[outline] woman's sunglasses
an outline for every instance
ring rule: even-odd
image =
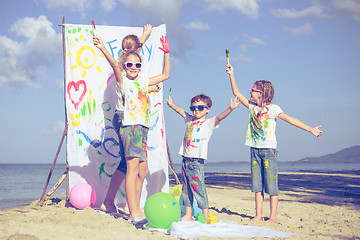
[[[206,107],[208,110],[209,107],[205,105],[200,105],[196,106],[191,106],[189,107],[191,111],[195,111],[197,108],[199,111],[203,111]]]
[[[136,68],[139,69],[141,68],[142,64],[141,62],[135,62],[137,63],[129,62],[125,62],[125,64],[126,68],[130,68],[133,67],[134,64]]]

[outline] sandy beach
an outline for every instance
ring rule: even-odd
[[[287,172],[279,174],[280,201],[277,218],[278,223],[255,222],[248,222],[254,215],[254,195],[250,190],[250,175],[242,173],[236,174],[207,173],[206,180],[210,205],[210,213],[215,214],[218,220],[229,220],[244,225],[266,227],[276,230],[299,234],[285,238],[290,240],[307,239],[360,239],[360,170],[328,173]],[[54,196],[46,202],[43,207],[37,207],[35,202],[27,206],[0,210],[0,239],[148,239],[175,239],[175,237],[159,232],[152,232],[147,229],[138,229],[121,218],[117,219],[112,216],[99,213],[90,208],[79,210],[65,207],[65,201],[58,197]],[[265,220],[269,213],[269,207],[268,196],[265,196],[264,214]],[[210,237],[201,237],[198,239],[215,239]],[[268,238],[252,238],[256,239],[270,239]],[[230,238],[234,239],[246,239],[244,238]]]

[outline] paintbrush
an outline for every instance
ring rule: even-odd
[[[91,21],[92,25],[93,34],[96,35],[95,33],[96,27],[95,26],[95,22],[93,20]]]
[[[229,65],[230,64],[229,61],[229,49],[226,49],[225,54],[226,52],[227,64]]]

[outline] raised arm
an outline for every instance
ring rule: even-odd
[[[102,52],[109,63],[113,69],[115,76],[119,85],[122,85],[123,81],[123,79],[121,71],[117,61],[116,60],[108,51],[105,46],[102,39],[96,35],[93,35],[93,42],[96,47]]]
[[[230,80],[231,85],[233,94],[242,102],[245,107],[249,108],[249,102],[247,98],[242,94],[240,92],[236,82],[234,74],[234,70],[232,66],[229,64],[227,64],[226,67],[226,72],[229,74]]]
[[[148,87],[148,91],[149,93],[154,92],[158,92],[162,89],[162,85],[164,84],[161,83],[159,84],[153,85]]]
[[[315,127],[311,127],[303,123],[299,120],[288,115],[282,112],[282,113],[279,114],[278,117],[286,122],[291,124],[292,125],[309,132],[315,136],[318,137],[320,137],[323,133],[319,128],[323,127],[320,125]]]
[[[139,39],[142,44],[144,44],[147,39],[150,35],[152,31],[152,25],[148,24],[146,24],[143,28],[143,34]]]
[[[227,117],[235,108],[239,107],[241,103],[239,99],[236,96],[233,102],[233,99],[231,99],[229,108],[227,108],[224,112],[223,111],[220,115],[216,116],[215,122],[215,126],[217,126],[220,122],[221,121]]]
[[[185,111],[185,110],[179,107],[174,104],[171,97],[169,95],[169,99],[166,99],[168,107],[172,108],[173,110],[183,117],[184,117]]]
[[[165,52],[164,57],[164,62],[163,73],[157,76],[153,77],[150,78],[149,85],[154,85],[159,83],[162,82],[170,77],[170,54],[169,56],[170,50],[170,45],[169,47],[170,40],[163,36],[160,39],[161,42],[163,46],[161,49],[160,47],[158,48]]]

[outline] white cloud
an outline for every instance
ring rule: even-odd
[[[284,29],[288,31],[292,34],[296,36],[304,36],[312,34],[314,32],[313,28],[311,24],[308,23],[296,28],[294,28],[284,27]]]
[[[266,45],[266,42],[258,38],[250,37],[249,35],[245,34],[243,34],[244,37],[249,39],[252,42],[248,45],[252,47],[261,45],[262,46]]]
[[[247,56],[243,54],[240,54],[240,55],[234,58],[233,59],[233,60],[243,62],[252,62],[256,61],[254,59]]]
[[[46,52],[50,53],[57,52],[57,48],[54,48],[54,44],[59,43],[59,39],[60,35],[57,35],[55,31],[52,27],[52,23],[48,20],[46,16],[41,16],[37,18],[38,19],[27,17],[19,20],[13,24],[10,28],[10,32],[15,34],[16,36],[26,38],[27,40],[26,44],[28,49],[29,48],[37,55],[45,55],[42,53]]]
[[[247,16],[254,19],[257,19],[259,14],[258,12],[259,10],[259,6],[256,0],[202,0],[208,5],[204,8],[209,11],[217,11],[222,13],[229,9],[238,11]]]
[[[0,40],[2,43],[0,47],[1,52],[0,57],[0,87],[16,90],[18,90],[24,87],[41,88],[39,81],[46,71],[46,68],[55,60],[52,60],[60,54],[61,44],[61,34],[56,34],[55,30],[52,28],[52,24],[44,15],[37,18],[26,18],[20,19],[10,27],[10,32],[20,39],[24,39],[24,41],[16,41],[4,36],[0,36]]]
[[[256,46],[259,45],[266,45],[266,42],[260,39],[256,38],[251,38],[252,44]]]
[[[77,11],[81,13],[83,15],[85,15],[85,10],[91,6],[92,0],[43,0],[48,8],[65,7],[70,9],[73,11]]]
[[[309,17],[315,17],[322,18],[328,16],[324,11],[324,10],[321,6],[317,5],[313,5],[315,6],[311,6],[305,9],[300,11],[293,9],[272,9],[270,10],[273,15],[280,18],[287,18],[291,19]]]
[[[187,29],[198,30],[209,30],[210,28],[210,27],[208,23],[204,23],[200,21],[194,21],[192,22],[191,22],[185,26]]]
[[[113,10],[113,9],[116,5],[116,1],[114,0],[101,0],[100,3],[100,4],[102,8],[103,9],[107,12],[109,12]]]
[[[354,20],[359,21],[360,21],[360,3],[359,1],[351,0],[333,0],[332,3],[335,11],[340,13],[344,13],[346,15],[350,15]]]
[[[65,127],[65,123],[61,121],[57,121],[59,122],[54,123],[50,129],[45,130],[41,130],[40,133],[40,134],[45,135],[52,135],[56,134],[63,133]]]
[[[261,46],[265,46],[266,42],[258,38],[252,37],[247,34],[242,34],[243,38],[250,40],[245,42],[247,43],[242,43],[241,39],[236,39],[235,42],[235,46],[237,46],[237,49],[233,50],[230,49],[230,63],[231,61],[248,62],[253,62],[256,60],[255,59],[248,56],[248,50],[255,47]],[[226,61],[226,60],[225,56],[220,56],[216,59],[222,61]]]
[[[172,36],[174,45],[174,52],[175,56],[184,57],[187,51],[191,50],[193,47],[193,42],[190,38],[187,29],[179,24],[179,19],[181,15],[181,8],[185,2],[189,2],[186,0],[117,0],[125,7],[132,10],[132,17],[135,19],[134,24],[142,24],[150,22],[154,25],[165,23],[167,24],[168,35]],[[257,4],[257,0],[200,0],[206,11],[217,11],[222,13],[228,10],[233,10],[241,12],[241,13],[254,19],[258,18],[259,5]],[[195,22],[186,27],[193,29],[208,29],[207,23],[203,25]],[[139,23],[135,22],[139,20]]]

